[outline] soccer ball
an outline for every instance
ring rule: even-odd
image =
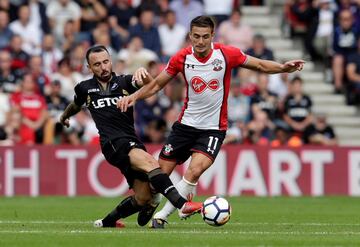
[[[231,207],[227,200],[221,197],[215,196],[214,196],[207,198],[203,203],[203,208],[201,212],[202,217],[204,221],[208,224],[212,226],[221,226],[228,222],[230,218],[231,212]]]

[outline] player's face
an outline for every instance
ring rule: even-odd
[[[109,82],[111,78],[112,68],[112,64],[110,56],[106,51],[103,51],[99,52],[91,53],[89,57],[89,68],[93,73],[98,80],[102,82]]]
[[[193,26],[191,31],[189,35],[191,43],[196,54],[197,55],[201,57],[208,55],[211,49],[211,44],[213,40],[214,36],[214,33],[210,27],[199,27]]]

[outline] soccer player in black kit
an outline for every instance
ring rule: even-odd
[[[69,118],[78,113],[81,109],[84,103],[89,110],[99,132],[102,152],[108,162],[112,165],[120,169],[127,180],[129,187],[133,189],[134,194],[129,196],[122,201],[104,219],[95,221],[93,226],[100,227],[116,227],[118,220],[139,212],[138,219],[138,224],[144,227],[150,219],[157,205],[152,205],[152,195],[158,192],[164,195],[173,205],[179,209],[179,214],[180,218],[185,218],[201,210],[202,206],[201,202],[194,202],[188,201],[180,195],[169,178],[160,168],[158,163],[150,154],[146,152],[145,146],[139,141],[135,133],[134,125],[133,108],[128,108],[127,112],[121,112],[116,106],[118,99],[124,96],[132,94],[145,83],[151,82],[151,79],[146,70],[142,68],[138,69],[133,75],[122,75],[118,76],[112,72],[112,65],[110,56],[107,50],[104,46],[93,46],[87,51],[86,56],[88,67],[94,75],[91,79],[80,82],[75,87],[75,92],[74,101],[69,104],[61,116],[60,121],[64,126],[69,127]]]

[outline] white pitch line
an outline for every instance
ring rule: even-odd
[[[219,234],[231,234],[250,235],[248,234],[257,235],[347,235],[345,236],[354,235],[360,235],[360,232],[349,231],[335,232],[324,231],[316,232],[292,231],[278,231],[274,232],[268,231],[214,231],[192,230],[187,231],[181,230],[159,230],[148,230],[144,230],[108,231],[98,229],[98,231],[94,230],[73,230],[59,231],[37,230],[22,230],[18,231],[8,230],[0,230],[0,234],[117,234],[115,235],[124,234],[137,234],[141,233],[146,234],[167,234],[171,233],[176,234],[209,234],[213,235],[218,233]]]
[[[290,226],[288,225],[297,226],[360,226],[360,223],[334,223],[306,222],[299,223],[291,222],[230,222],[226,224],[228,225],[251,226],[259,226],[263,225],[278,226]],[[57,221],[53,220],[52,221],[40,220],[28,221],[8,220],[0,220],[0,224],[91,224],[94,222],[90,221],[60,221],[62,220]],[[204,223],[200,222],[189,222],[189,224],[196,225],[204,225]],[[175,222],[170,222],[170,225],[184,224],[183,223]],[[125,223],[129,223],[127,222],[125,221]]]

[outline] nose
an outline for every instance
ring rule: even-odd
[[[106,66],[103,62],[101,65],[101,69],[104,70],[106,70]]]

